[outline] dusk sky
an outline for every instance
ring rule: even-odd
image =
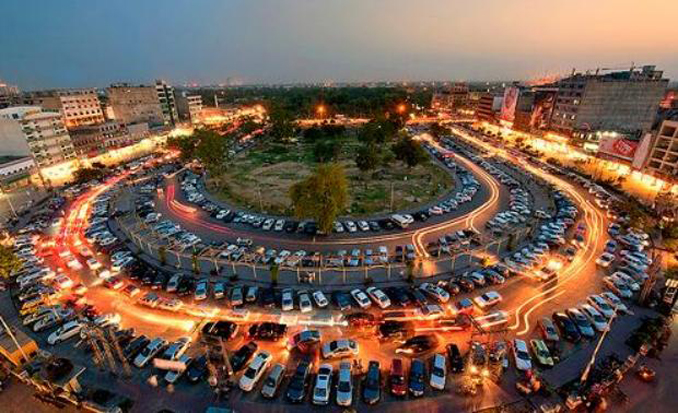
[[[224,82],[229,77],[252,83],[393,80],[520,80],[599,67],[628,67],[632,64],[655,64],[673,80],[678,79],[678,0],[480,0],[468,1],[446,0],[120,0],[108,1],[82,0],[7,0],[2,3],[0,79],[27,89],[57,87],[102,86],[118,81],[145,82],[162,77],[177,85],[188,81],[209,84]]]

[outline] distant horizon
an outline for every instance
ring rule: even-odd
[[[550,76],[605,67],[621,69],[652,63],[670,79],[678,79],[678,54],[676,50],[678,2],[671,0],[597,0],[552,0],[547,2],[488,0],[469,2],[462,0],[421,0],[415,3],[404,0],[195,0],[191,1],[165,0],[99,2],[72,0],[66,3],[43,1],[31,8],[24,2],[7,2],[3,8],[3,34],[0,38],[0,79],[24,89],[100,87],[124,80],[137,85],[160,77],[176,85],[195,83],[217,85],[231,79],[250,85],[310,84],[327,82],[352,83],[427,80],[482,82],[524,81]]]

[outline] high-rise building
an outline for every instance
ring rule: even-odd
[[[39,106],[47,110],[58,111],[62,114],[66,127],[70,129],[81,126],[99,124],[105,121],[104,115],[96,90],[92,89],[49,90],[29,93],[29,95],[33,105]]]
[[[106,91],[108,98],[108,112],[110,118],[125,124],[147,122],[151,127],[156,126],[163,125],[165,122],[161,105],[159,100],[157,91],[154,86],[144,86],[142,85],[134,86],[124,83],[112,84]]]
[[[189,121],[192,123],[198,122],[200,118],[202,109],[202,97],[199,95],[191,95],[186,91],[176,94],[176,104],[179,117],[182,121]]]
[[[19,106],[0,110],[0,141],[3,145],[0,149],[0,155],[32,155],[38,167],[50,166],[65,161],[73,159],[75,155],[73,144],[64,123],[62,113],[54,111],[47,111],[37,106]]]
[[[156,80],[155,86],[158,100],[160,104],[164,120],[165,125],[174,126],[178,120],[178,116],[176,103],[174,93],[174,88],[163,80]]]
[[[655,66],[644,66],[639,70],[632,68],[626,71],[604,73],[575,73],[557,82],[558,94],[551,122],[551,128],[557,132],[585,140],[594,140],[598,132],[616,132],[631,136],[640,136],[642,132],[650,130],[660,102],[668,85],[668,79],[663,78],[663,72],[655,70]]]
[[[650,147],[648,156],[645,162],[645,168],[644,172],[661,178],[669,182],[678,183],[678,121],[667,120],[662,123]]]

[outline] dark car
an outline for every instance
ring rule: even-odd
[[[234,373],[244,368],[253,356],[258,349],[258,345],[254,341],[248,342],[250,343],[245,344],[238,349],[230,358],[230,363]]]
[[[414,359],[411,363],[410,369],[409,380],[409,384],[408,388],[411,395],[415,397],[420,397],[424,394],[425,384],[425,365],[423,361],[418,359]]]
[[[367,372],[363,383],[362,392],[363,401],[367,404],[375,404],[380,401],[381,393],[381,378],[380,365],[378,361],[370,361],[369,363]]]
[[[396,349],[396,353],[410,355],[415,355],[422,354],[426,352],[430,351],[436,348],[438,344],[438,341],[436,337],[432,335],[417,335],[407,340],[400,346]]]
[[[293,335],[289,340],[287,346],[288,350],[297,349],[302,353],[306,353],[313,349],[319,345],[321,341],[321,333],[316,330],[303,330]]]
[[[383,290],[391,300],[391,302],[400,306],[405,307],[411,304],[411,300],[408,294],[406,289],[403,287],[390,287]]]
[[[408,291],[413,300],[416,304],[420,306],[424,306],[428,304],[428,301],[426,297],[420,289],[416,288],[413,288]]]
[[[238,324],[228,321],[218,321],[216,322],[209,322],[204,325],[201,332],[202,338],[206,343],[219,342],[222,340],[227,341],[233,339],[237,333],[238,329]]]
[[[284,226],[285,233],[286,232],[288,233],[292,233],[296,232],[299,224],[295,221],[287,221]]]
[[[446,348],[448,358],[449,366],[451,372],[458,373],[463,372],[464,368],[464,361],[459,349],[457,345],[453,343],[449,343]]]
[[[140,351],[144,348],[150,343],[150,339],[143,335],[140,335],[134,339],[125,347],[123,351],[123,355],[129,360],[133,360]]]
[[[162,289],[163,289],[168,280],[168,275],[165,273],[159,272],[155,277],[151,286],[151,288],[155,290]]]
[[[280,324],[272,322],[264,322],[259,324],[254,324],[250,327],[249,331],[249,335],[251,339],[257,340],[270,341],[277,341],[284,337],[287,331],[287,326],[284,324]]]
[[[186,296],[192,294],[194,290],[195,285],[194,281],[190,278],[186,277],[181,280],[178,286],[176,291],[177,295],[182,296]]]
[[[577,342],[581,340],[581,335],[576,325],[565,313],[561,312],[557,312],[553,314],[552,318],[555,324],[559,327],[562,332],[565,339],[572,342]]]
[[[470,292],[474,291],[475,287],[475,283],[471,280],[468,279],[464,277],[460,278],[454,282],[459,285],[463,292]]]
[[[376,325],[377,321],[375,316],[373,314],[364,312],[356,312],[345,316],[345,319],[348,323],[349,327],[354,328],[360,328],[372,326]]]
[[[261,305],[266,308],[274,307],[276,302],[276,298],[274,289],[270,288],[266,288],[268,289],[264,289],[260,294],[260,297]]]
[[[207,359],[206,355],[203,355],[193,361],[188,367],[185,374],[187,379],[191,383],[196,383],[202,379],[206,375],[207,371]]]
[[[341,310],[341,311],[345,311],[351,309],[351,301],[349,296],[346,292],[340,291],[336,291],[332,293],[332,298],[337,308]]]
[[[414,329],[411,323],[391,320],[384,322],[378,326],[377,330],[379,339],[383,340],[404,339],[414,333]]]
[[[156,276],[156,273],[152,271],[147,271],[143,276],[141,279],[141,283],[144,285],[148,285],[152,284]]]
[[[286,395],[288,400],[293,403],[301,403],[305,398],[307,390],[309,385],[312,366],[312,362],[305,360],[299,361],[299,363],[288,385]]]
[[[445,286],[444,288],[451,294],[449,295],[458,295],[461,291],[461,287],[455,282],[448,282]]]

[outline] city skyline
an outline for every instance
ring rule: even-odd
[[[5,6],[6,26],[0,45],[5,52],[0,62],[0,79],[26,90],[67,87],[104,86],[114,82],[146,83],[161,77],[173,83],[220,84],[231,78],[249,84],[441,80],[491,81],[526,80],[604,67],[619,69],[653,63],[671,79],[678,78],[678,56],[668,52],[678,30],[670,20],[678,10],[678,4],[664,0],[654,0],[640,4],[628,1],[600,1],[592,5],[579,1],[561,1],[537,4],[524,0],[507,4],[493,0],[472,4],[431,0],[414,5],[401,1],[386,2],[324,1],[253,2],[204,0],[190,3],[175,2],[160,9],[155,1],[138,4],[129,2],[76,4],[67,9],[46,3],[29,11],[18,3]]]

